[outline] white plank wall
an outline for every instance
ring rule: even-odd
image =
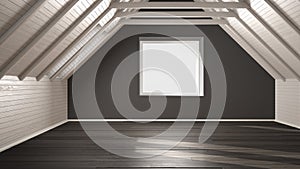
[[[298,128],[300,128],[300,82],[296,80],[288,80],[286,81],[276,80],[276,105],[275,120],[278,122]]]
[[[0,82],[0,152],[30,138],[56,126],[57,125],[61,124],[67,120],[67,81],[55,81],[51,82],[48,80],[43,79],[39,82],[32,78],[27,78],[23,81],[19,81],[16,77],[10,76],[5,76]]]

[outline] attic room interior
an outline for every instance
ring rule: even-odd
[[[165,169],[283,169],[300,169],[300,0],[99,0],[0,0],[0,46],[1,50],[0,65],[0,169],[7,169],[109,169],[144,169],[148,168]]]

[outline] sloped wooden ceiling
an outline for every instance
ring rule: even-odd
[[[133,24],[137,25],[144,24],[180,24],[173,20],[166,20],[157,13],[161,9],[177,17],[192,18],[191,22],[195,24],[212,24],[219,25],[234,39],[275,79],[300,79],[300,0],[253,0],[247,1],[223,0],[168,1],[112,0],[1,0],[0,5],[0,47],[1,51],[0,64],[0,78],[6,75],[18,76],[21,81],[27,76],[35,77],[39,80],[44,77],[52,79],[64,80],[68,78],[102,45],[119,29],[125,24]],[[150,10],[155,10],[156,15],[150,14]]]

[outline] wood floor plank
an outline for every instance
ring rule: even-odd
[[[144,158],[127,158],[112,154],[103,149],[94,143],[83,130],[79,122],[69,122],[65,124],[5,151],[0,154],[0,169],[10,168],[27,169],[44,169],[53,168],[58,169],[62,168],[67,169],[100,169],[104,168],[113,169],[145,169],[149,168],[162,169],[247,169],[257,169],[272,168],[276,169],[289,168],[300,169],[300,130],[271,122],[221,122],[211,137],[204,143],[199,143],[198,138],[204,123],[202,122],[196,122],[185,138],[171,150],[157,156]],[[150,155],[166,150],[169,144],[180,137],[189,126],[189,122],[183,122],[179,124],[180,127],[170,131],[170,134],[165,137],[161,137],[160,140],[154,139],[148,139],[148,142],[140,143],[147,147],[136,147],[136,144],[128,144],[129,148],[121,145],[124,140],[113,137],[109,130],[105,130],[97,124],[103,122],[84,122],[88,125],[95,138],[107,143],[111,143],[113,148],[119,151],[127,152],[134,151],[138,153]],[[117,131],[128,136],[138,138],[150,138],[163,132],[171,126],[173,122],[154,122],[143,124],[128,122],[110,122],[109,124]],[[104,133],[105,137],[98,132]]]

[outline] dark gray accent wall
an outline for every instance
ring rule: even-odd
[[[275,115],[275,80],[260,66],[229,36],[218,26],[198,26],[198,28],[204,32],[217,51],[223,64],[227,81],[227,100],[222,118],[227,119],[274,119]],[[133,52],[138,51],[139,47],[139,37],[152,36],[156,37],[161,35],[147,34],[139,34],[123,40],[113,47],[105,56],[98,69],[96,81],[96,95],[99,106],[105,118],[110,119],[120,119],[124,118],[117,110],[114,105],[111,96],[110,89],[113,72],[120,63],[125,58]],[[140,110],[147,110],[150,105],[146,96],[139,96],[139,78],[137,75],[131,82],[129,95],[133,105]],[[198,118],[206,118],[210,106],[211,96],[211,91],[209,77],[205,70],[205,96],[200,98],[201,104],[199,109]],[[177,115],[180,105],[180,97],[173,97],[167,97],[167,105],[165,110],[160,117],[163,119],[175,119]],[[75,120],[76,116],[72,100],[72,77],[69,81],[68,108],[68,117]],[[182,26],[151,26],[151,29],[174,29],[174,27],[179,27],[184,32],[186,27]],[[132,29],[142,29],[146,26],[124,26],[117,34]],[[88,112],[86,118],[96,118]],[[89,66],[90,60],[82,66]],[[140,69],[137,67],[128,67],[128,69]],[[101,52],[100,48],[93,57],[97,57],[97,53]]]

